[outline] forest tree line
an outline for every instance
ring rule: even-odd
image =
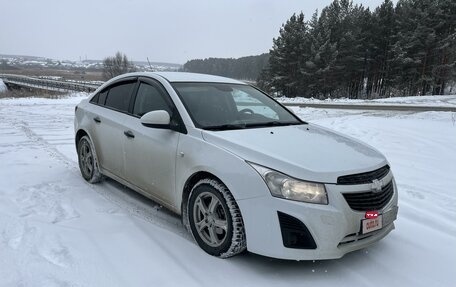
[[[350,0],[334,0],[329,6],[325,7],[319,15],[316,11],[311,19],[306,21],[303,14],[294,15],[281,27],[279,37],[273,40],[273,46],[270,52],[269,66],[263,71],[259,80],[259,85],[268,90],[291,97],[295,96],[369,98],[391,96],[406,96],[430,94],[444,94],[456,78],[456,0],[399,0],[395,7],[390,0],[386,0],[372,12],[361,5],[354,5]]]
[[[243,57],[237,59],[231,58],[215,58],[197,59],[191,60],[185,63],[182,70],[184,71],[209,74],[222,76],[244,80],[251,80],[255,82],[268,62],[269,54],[265,53],[260,55]]]
[[[273,47],[268,54],[237,59],[228,59],[212,58],[201,60],[191,60],[184,65],[184,70],[226,76],[241,79],[257,79],[257,84],[263,89],[276,94],[292,97],[298,96],[323,98],[330,97],[369,98],[396,96],[455,93],[456,75],[456,0],[398,0],[395,6],[391,0],[386,0],[372,11],[360,5],[354,5],[350,0],[335,0],[320,12],[316,11],[308,21],[302,13],[293,15],[282,25],[277,38],[273,39]]]

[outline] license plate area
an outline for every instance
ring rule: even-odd
[[[383,219],[382,221],[383,215],[379,215],[375,218],[369,219],[365,219],[361,220],[361,234],[366,234],[374,231],[379,230],[383,227]]]

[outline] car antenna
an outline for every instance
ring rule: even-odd
[[[147,57],[147,61],[151,70],[153,70],[153,69],[149,60],[147,56],[146,59]]]

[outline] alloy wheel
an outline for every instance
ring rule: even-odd
[[[223,244],[227,236],[228,222],[227,220],[228,212],[217,197],[213,194],[209,192],[201,192],[195,200],[193,211],[193,218],[196,229],[200,238],[208,245],[212,247],[218,247]]]
[[[92,176],[94,164],[93,156],[89,142],[87,140],[83,140],[80,147],[79,152],[79,156],[81,167],[81,169],[83,173],[85,178],[91,178]]]

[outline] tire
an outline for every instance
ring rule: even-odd
[[[222,258],[226,258],[234,256],[242,252],[246,249],[246,241],[244,225],[238,205],[226,186],[215,180],[207,178],[199,181],[194,185],[191,191],[185,213],[187,217],[186,225],[195,240],[202,249],[209,254],[215,256]]]
[[[88,136],[84,136],[79,140],[77,149],[78,153],[78,157],[79,167],[82,175],[85,180],[91,183],[96,183],[102,181],[102,175],[100,171],[99,172],[99,167],[95,151],[92,142]]]

